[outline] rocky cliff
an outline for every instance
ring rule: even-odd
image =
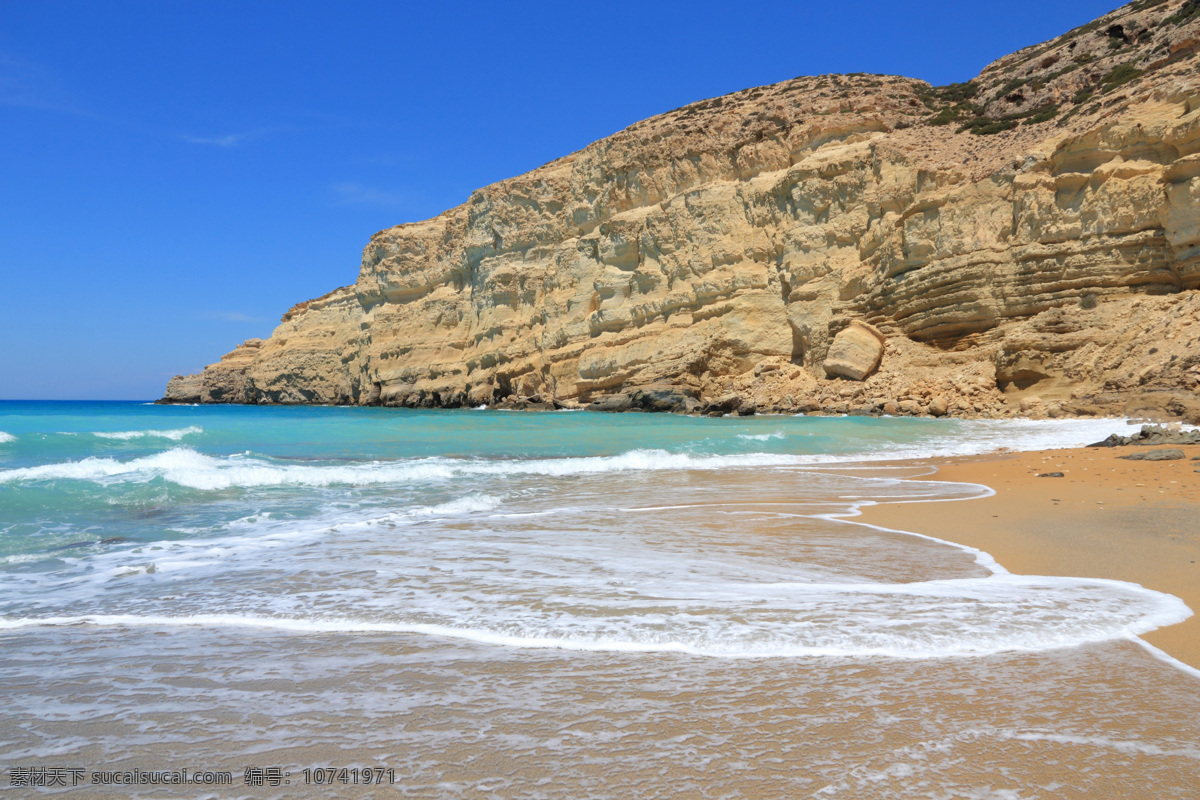
[[[167,387],[165,402],[377,404],[422,407],[494,404],[734,412],[759,410],[971,415],[1123,413],[1200,418],[1200,0],[1138,1],[1055,39],[999,59],[969,83],[940,87],[905,78],[866,74],[804,77],[693,104],[642,122],[524,175],[479,189],[464,204],[430,220],[396,226],[370,238],[356,283],[291,308],[269,339],[248,341],[199,375],[175,377]]]

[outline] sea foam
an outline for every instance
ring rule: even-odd
[[[101,457],[0,471],[0,483],[53,480],[75,480],[144,482],[158,478],[181,486],[201,490],[282,486],[314,487],[420,483],[451,480],[459,477],[532,475],[554,477],[621,472],[788,467],[807,467],[888,460],[979,454],[1001,449],[1049,449],[1082,445],[1103,438],[1112,430],[1115,421],[1042,421],[1018,420],[963,422],[964,428],[923,439],[919,444],[881,443],[854,452],[813,454],[753,453],[715,455],[670,452],[662,449],[637,449],[614,455],[516,459],[426,457],[332,465],[282,464],[267,458],[248,455],[212,456],[184,447],[126,461]]]
[[[180,442],[185,436],[203,433],[203,428],[196,426],[189,426],[181,429],[120,431],[114,432],[91,432],[94,436],[105,439],[122,440],[129,440],[141,438],[162,438]]]
[[[718,658],[841,657],[935,658],[981,656],[1005,652],[1038,652],[1131,637],[1188,618],[1191,613],[1178,598],[1117,581],[998,575],[986,578],[889,585],[806,584],[744,587],[764,596],[753,604],[741,602],[743,591],[696,592],[690,597],[637,602],[615,599],[605,607],[571,609],[562,598],[549,598],[544,607],[469,604],[438,619],[330,617],[324,614],[278,615],[239,611],[188,615],[138,614],[94,614],[0,619],[0,630],[62,625],[248,627],[323,634],[386,633],[447,637],[506,647],[637,653],[677,653]],[[440,604],[453,609],[462,603],[445,597]]]
[[[769,434],[738,434],[736,438],[751,441],[760,441],[781,440],[785,438],[785,434],[781,431],[777,431]]]

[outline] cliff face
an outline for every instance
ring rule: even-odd
[[[935,88],[914,79],[868,75],[806,77],[694,104],[642,122],[539,169],[476,191],[466,203],[433,219],[391,228],[370,238],[356,283],[292,308],[268,340],[251,340],[197,376],[177,377],[168,385],[166,402],[311,403],[453,406],[499,402],[724,411],[759,409],[993,415],[1155,411],[1200,419],[1200,25],[1199,0],[1130,4],[1050,42],[1004,57],[968,83]]]

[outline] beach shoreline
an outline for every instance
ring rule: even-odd
[[[1185,459],[1166,461],[1136,461],[1119,458],[1152,449],[1137,446],[992,453],[987,455],[906,461],[905,465],[930,468],[930,473],[912,479],[982,484],[995,493],[982,498],[944,502],[885,503],[865,506],[853,521],[927,535],[987,552],[1006,570],[1019,574],[1124,580],[1181,598],[1194,613],[1186,621],[1143,634],[1140,638],[1193,668],[1200,668],[1200,506],[1200,449],[1200,445],[1181,446]]]

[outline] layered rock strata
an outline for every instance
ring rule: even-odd
[[[398,225],[370,238],[356,283],[292,308],[268,340],[250,340],[200,374],[171,380],[166,402],[311,403],[444,407],[497,403],[730,413],[750,410],[972,415],[1124,413],[1200,417],[1200,2],[1132,3],[1055,40],[1000,58],[969,83],[940,88],[906,78],[862,74],[804,77],[690,105],[644,121],[527,174],[478,190],[462,205],[427,221]],[[859,351],[878,335],[881,359]]]

